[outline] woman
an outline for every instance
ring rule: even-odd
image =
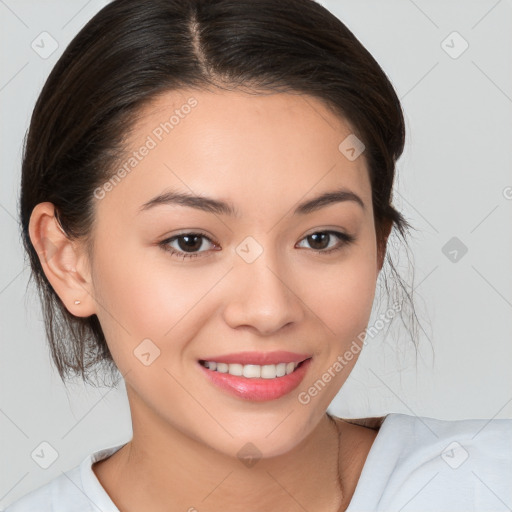
[[[511,455],[508,420],[445,421],[399,414],[353,422],[328,415],[326,409],[351,372],[363,347],[378,277],[386,257],[386,245],[393,228],[403,237],[409,224],[391,203],[395,164],[404,149],[404,121],[399,101],[384,72],[352,33],[325,9],[311,0],[121,0],[116,0],[100,11],[71,42],[49,77],[35,107],[24,152],[20,211],[24,241],[45,308],[47,332],[54,360],[62,378],[78,373],[86,380],[98,367],[125,379],[134,433],[130,442],[93,453],[77,467],[16,502],[6,510],[192,511],[497,510],[510,501]]]

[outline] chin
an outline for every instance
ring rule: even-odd
[[[271,421],[261,422],[259,426],[255,425],[246,425],[245,429],[240,427],[227,429],[236,436],[232,439],[219,439],[218,446],[213,446],[210,439],[208,444],[214,449],[232,457],[240,458],[245,455],[251,455],[255,457],[265,459],[284,455],[292,451],[301,444],[314,428],[315,424],[311,424],[311,429],[308,428],[311,420],[304,418],[301,422],[292,411],[288,419],[283,420],[287,414],[282,414],[277,418]],[[289,422],[293,417],[293,425],[291,429]]]

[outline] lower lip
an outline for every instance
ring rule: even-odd
[[[267,401],[277,399],[286,395],[295,389],[302,382],[311,363],[311,358],[301,364],[295,371],[288,375],[272,379],[256,378],[247,378],[219,372],[207,368],[198,363],[201,370],[208,379],[215,385],[234,396],[247,400],[258,401]]]

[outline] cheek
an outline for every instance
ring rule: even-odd
[[[375,290],[376,276],[371,272],[372,268],[362,264],[358,264],[343,272],[342,270],[333,276],[323,304],[323,310],[333,327],[334,332],[344,335],[351,333],[353,329],[364,329],[370,316]]]
[[[161,336],[165,323],[164,308],[158,306],[162,299],[154,288],[153,281],[155,277],[150,266],[145,263],[140,252],[132,246],[126,237],[124,243],[117,234],[120,230],[113,230],[112,236],[98,236],[94,260],[93,279],[95,297],[98,303],[97,314],[114,358],[121,347],[125,350],[132,349],[145,338],[151,338],[156,335]]]
[[[371,313],[375,292],[377,276],[376,261],[371,248],[371,243],[350,253],[346,258],[338,264],[324,267],[310,282],[317,282],[316,288],[310,285],[307,292],[308,304],[315,313],[323,320],[328,332],[338,340],[348,342],[366,327]]]
[[[171,291],[167,289],[167,296],[163,292],[164,288],[152,269],[138,260],[134,255],[124,252],[122,256],[114,259],[109,257],[105,254],[100,254],[96,260],[95,283],[95,289],[102,301],[102,305],[108,311],[102,311],[102,320],[108,325],[117,323],[118,330],[124,328],[134,336],[141,334],[149,336],[148,328],[152,325],[151,334],[161,335],[164,328],[166,308],[162,304],[168,301]],[[167,324],[172,321],[169,317]]]
[[[362,349],[362,343],[372,309],[377,276],[376,263],[372,257],[371,244],[355,252],[341,263],[323,271],[323,275],[316,275],[315,282],[320,283],[315,289],[315,293],[308,293],[308,303],[321,321],[325,338],[319,349],[317,364],[309,379],[301,388],[298,395],[299,403],[306,405],[313,402],[319,415],[328,407],[349,376],[358,359]]]
[[[201,272],[201,279],[197,279],[197,272],[167,261],[165,253],[157,248],[131,247],[126,243],[122,253],[105,241],[95,259],[94,280],[95,293],[101,305],[97,307],[99,319],[116,362],[122,357],[128,357],[144,339],[149,338],[165,353],[172,345],[172,351],[177,354],[186,344],[187,340],[193,338],[199,326],[204,325],[212,313],[203,298],[219,279],[219,272]],[[109,254],[119,254],[118,258],[111,258]]]

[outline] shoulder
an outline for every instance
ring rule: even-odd
[[[388,416],[383,424],[389,433],[401,434],[404,451],[413,449],[417,456],[422,453],[426,456],[439,455],[450,467],[463,465],[464,459],[483,460],[490,457],[494,460],[504,458],[510,461],[512,457],[512,419],[472,419],[446,420],[422,416],[418,416],[394,413]],[[457,460],[449,460],[453,457]]]
[[[373,480],[374,496],[378,496],[378,510],[394,510],[406,505],[415,510],[452,510],[456,509],[496,511],[508,510],[504,504],[512,504],[512,424],[512,419],[477,419],[447,420],[403,414],[393,413],[386,416],[368,458],[367,476]]]
[[[28,493],[7,507],[6,512],[48,512],[67,511],[72,512],[81,510],[85,511],[90,509],[84,507],[84,495],[80,483],[80,474],[79,465],[71,470],[58,476],[46,484]]]
[[[49,482],[25,495],[7,507],[4,512],[96,512],[100,510],[104,512],[119,512],[97,479],[92,470],[92,465],[96,462],[104,459],[111,455],[121,448],[123,444],[105,448],[87,456],[79,465],[63,473]]]

